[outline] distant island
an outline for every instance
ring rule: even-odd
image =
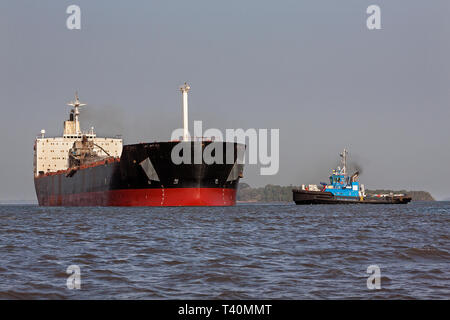
[[[246,183],[240,183],[237,195],[237,201],[246,202],[292,202],[292,189],[297,186],[291,186],[267,185],[265,187],[253,188]],[[411,196],[413,201],[436,201],[429,192],[423,191],[389,190],[366,190],[367,195],[392,193],[397,194],[407,194]]]

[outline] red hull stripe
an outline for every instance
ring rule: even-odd
[[[170,188],[168,189],[135,189],[113,190],[98,192],[83,193],[63,195],[55,195],[45,199],[39,199],[39,204],[45,206],[231,206],[236,204],[236,189],[224,188]]]

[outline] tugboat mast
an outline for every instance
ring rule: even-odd
[[[345,148],[344,149],[343,153],[340,154],[340,155],[342,158],[342,174],[346,175],[346,159],[348,152]]]

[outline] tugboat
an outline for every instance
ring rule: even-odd
[[[357,171],[351,176],[347,176],[347,157],[348,151],[346,149],[340,154],[341,160],[341,165],[334,170],[329,178],[330,183],[320,183],[320,188],[316,185],[302,185],[301,189],[293,189],[293,200],[297,205],[312,204],[405,204],[411,202],[411,197],[404,194],[382,194],[371,196],[366,195],[364,185],[358,181],[359,172]]]

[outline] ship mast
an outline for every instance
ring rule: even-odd
[[[74,107],[73,111],[74,115],[75,125],[75,130],[77,135],[81,134],[81,132],[79,120],[79,116],[80,112],[79,111],[79,107],[86,106],[86,104],[82,103],[80,103],[78,96],[78,92],[76,92],[75,95],[75,101],[68,103],[67,105]]]
[[[183,138],[184,142],[189,140],[188,119],[188,93],[190,89],[190,87],[185,81],[185,83],[180,89],[182,93],[182,97],[183,117]]]
[[[343,153],[340,154],[340,155],[342,158],[342,174],[346,175],[346,165],[347,161],[346,159],[348,152],[345,148],[344,149]]]

